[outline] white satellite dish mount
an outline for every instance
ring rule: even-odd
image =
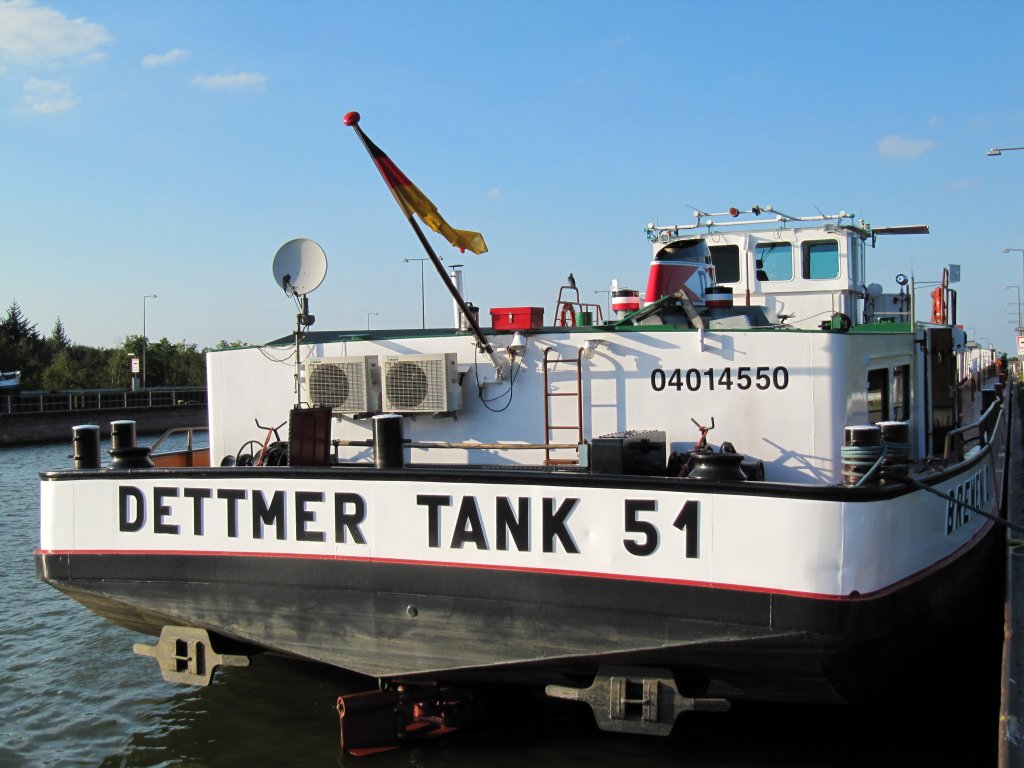
[[[297,397],[297,406],[302,407],[300,380],[301,365],[300,344],[308,329],[315,321],[315,316],[309,313],[308,294],[320,286],[327,272],[327,259],[324,251],[319,244],[307,238],[297,238],[287,242],[279,248],[274,258],[272,267],[275,282],[290,297],[298,297],[299,311],[296,317],[295,340],[295,389]]]

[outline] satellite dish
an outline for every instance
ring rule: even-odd
[[[314,241],[304,238],[297,238],[286,243],[279,248],[273,260],[273,273],[276,284],[289,295],[304,295],[314,291],[322,282],[327,272],[327,260],[324,250]]]

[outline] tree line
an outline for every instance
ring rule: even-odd
[[[21,390],[45,389],[50,390],[101,388],[129,388],[132,380],[131,359],[137,357],[141,359],[144,339],[141,335],[128,335],[119,348],[100,348],[74,343],[69,337],[59,316],[48,336],[42,335],[14,301],[0,323],[0,371],[21,371]],[[185,342],[170,342],[166,337],[146,345],[146,386],[206,386],[205,351]]]

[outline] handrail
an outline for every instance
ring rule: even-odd
[[[139,408],[171,407],[188,404],[207,405],[207,388],[200,386],[167,388],[153,388],[134,392],[122,389],[103,389],[44,391],[25,391],[9,394],[0,394],[0,414],[4,415],[126,409]]]
[[[436,448],[469,450],[470,449],[499,450],[534,450],[579,449],[579,443],[486,443],[464,442],[424,441],[413,441],[407,440],[403,442],[404,447],[415,448]],[[335,447],[372,447],[374,442],[370,439],[357,440],[339,439],[333,439],[331,444]]]
[[[169,428],[154,442],[150,448],[150,453],[155,453],[159,445],[166,439],[174,434],[181,433],[187,433],[187,437],[186,452],[191,452],[193,449],[193,432],[209,432],[208,425],[197,425],[195,426],[178,426]]]
[[[962,426],[949,431],[945,436],[943,460],[948,461],[953,437],[969,430],[978,429],[978,439],[981,446],[989,444],[988,435],[995,432],[1002,417],[1002,404],[1000,400],[995,400],[979,418],[977,422]],[[988,434],[980,428],[987,423],[992,417],[992,411],[996,411],[996,420]]]

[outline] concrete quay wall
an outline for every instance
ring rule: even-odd
[[[206,404],[98,409],[4,414],[0,414],[0,446],[45,442],[72,441],[72,427],[84,424],[98,424],[102,438],[110,438],[110,421],[123,420],[132,420],[136,422],[138,435],[148,434],[158,435],[173,427],[204,426],[208,424]]]
[[[1024,535],[1019,530],[1007,532],[1007,576],[1004,623],[1004,639],[999,728],[999,748],[997,765],[1001,768],[1024,768]],[[1018,381],[1012,388],[1010,433],[1009,438],[1009,465],[1007,475],[1007,519],[1014,524],[1024,527],[1024,408],[1020,405],[1024,389]]]

